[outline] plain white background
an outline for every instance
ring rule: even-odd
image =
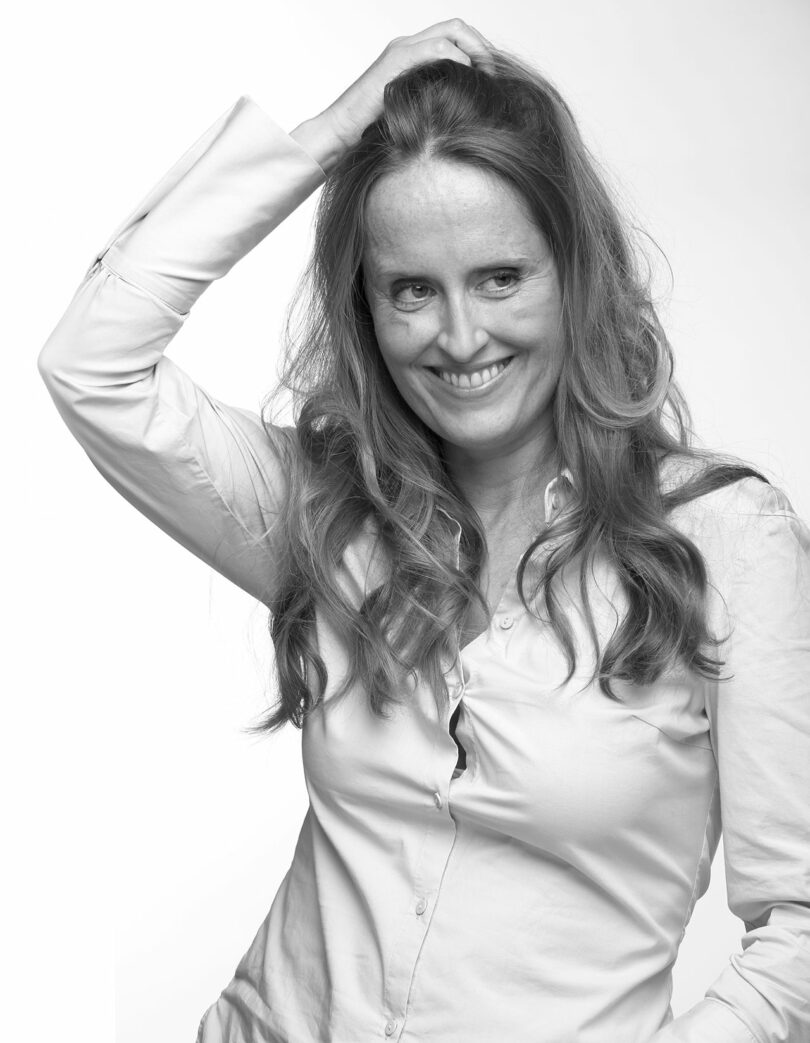
[[[184,150],[242,93],[250,93],[286,130],[323,109],[375,58],[388,40],[457,14],[540,66],[562,90],[615,187],[670,260],[675,283],[653,250],[665,322],[677,352],[677,371],[703,441],[749,458],[785,489],[804,518],[810,517],[808,467],[808,139],[810,7],[804,0],[579,0],[512,3],[376,2],[208,3],[143,0],[136,6],[78,0],[70,5],[18,4],[4,29],[4,389],[3,400],[5,666],[1,757],[3,812],[3,1030],[6,1037],[131,1043],[193,1040],[199,1018],[229,979],[266,913],[289,863],[306,803],[296,730],[258,741],[240,731],[266,706],[265,682],[271,663],[265,611],[151,526],[104,483],[62,424],[36,372],[35,357],[109,233]],[[226,401],[256,409],[273,380],[281,319],[309,247],[313,197],[203,298],[168,351],[203,387]],[[692,918],[675,972],[674,1013],[696,1002],[738,948],[742,927],[726,909],[721,845],[711,886]]]

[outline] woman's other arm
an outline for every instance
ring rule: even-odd
[[[779,490],[752,478],[737,483],[721,522],[725,536],[723,555],[731,574],[722,587],[733,629],[725,655],[728,680],[715,685],[707,708],[718,767],[728,907],[745,924],[741,953],[732,954],[727,965],[696,1005],[654,1034],[651,1043],[797,1043],[810,1040],[810,532]]]
[[[286,489],[285,439],[291,438],[289,429],[272,428],[270,438],[257,414],[222,403],[196,384],[164,351],[205,289],[228,271],[321,184],[325,175],[319,164],[248,96],[242,96],[190,147],[121,224],[93,260],[69,306],[38,355],[38,368],[62,417],[101,474],[134,506],[190,551],[257,598],[269,603],[275,571],[272,526]]]

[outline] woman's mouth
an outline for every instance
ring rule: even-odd
[[[497,380],[512,360],[512,356],[469,374],[461,374],[435,367],[428,367],[443,383],[464,391],[470,391],[487,386]]]

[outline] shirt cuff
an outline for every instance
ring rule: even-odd
[[[223,276],[319,186],[327,177],[319,164],[248,95],[243,95],[188,149],[113,234],[90,268],[101,262],[125,280],[157,297],[175,311],[184,315],[212,282]]]
[[[696,1005],[661,1028],[650,1038],[650,1043],[759,1043],[741,1019],[728,1005],[712,998],[703,998]]]

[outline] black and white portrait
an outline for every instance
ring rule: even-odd
[[[8,817],[6,938],[11,1038],[169,1043],[810,1043],[810,499],[807,334],[810,8],[792,0],[485,5],[170,4],[120,8],[81,2],[75,7],[18,9],[7,39],[8,353],[14,380],[5,407],[10,575],[4,769]]]

